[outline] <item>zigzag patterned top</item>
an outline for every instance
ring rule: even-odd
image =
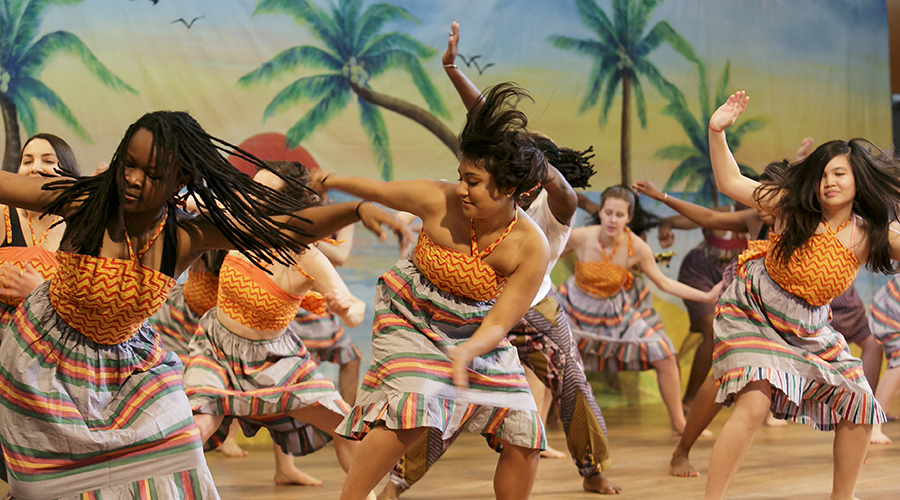
[[[602,260],[589,262],[576,262],[574,272],[576,286],[583,291],[597,297],[604,298],[609,298],[615,295],[621,290],[630,290],[633,284],[634,276],[629,270],[611,262],[622,242],[621,240],[610,256],[600,242]],[[633,245],[631,231],[626,226],[625,231],[625,238],[628,242],[628,257],[633,256]]]
[[[41,247],[50,231],[49,227],[39,239],[35,238],[33,225],[29,216],[27,219],[31,233],[32,246],[7,246],[0,248],[0,262],[10,264],[23,273],[27,264],[31,265],[41,276],[45,281],[52,278],[56,273],[58,262],[54,253]],[[0,296],[0,302],[10,307],[0,313],[0,324],[8,321],[13,309],[23,301],[25,297],[12,297]],[[12,243],[12,224],[10,218],[9,206],[3,205],[4,218],[7,231],[7,244]]]
[[[785,290],[804,300],[811,305],[820,306],[828,304],[852,285],[860,265],[853,251],[838,240],[836,234],[852,220],[854,229],[856,216],[852,216],[836,230],[832,230],[825,222],[826,233],[816,234],[808,240],[806,245],[795,252],[788,264],[784,265],[779,259],[769,257],[772,246],[780,239],[781,235],[770,232],[768,241],[763,240],[751,241],[747,250],[738,258],[739,274],[745,262],[765,256],[765,266],[770,277]],[[855,232],[851,231],[851,242]]]
[[[147,319],[155,314],[165,302],[176,280],[159,271],[143,265],[139,260],[156,240],[161,233],[168,216],[162,220],[153,236],[137,253],[133,252],[126,228],[125,241],[131,258],[127,260],[78,254],[60,250],[57,254],[59,265],[56,277],[50,282],[49,297],[54,309],[65,322],[88,338],[99,344],[114,345],[126,341],[138,331]]]
[[[248,261],[230,255],[225,257],[220,270],[217,303],[218,309],[234,320],[247,327],[262,331],[277,331],[286,328],[294,319],[298,310],[304,302],[305,296],[290,294],[274,283],[268,274]],[[306,305],[316,308],[314,296],[306,300]],[[319,310],[324,310],[324,301]]]
[[[183,294],[185,302],[192,311],[199,317],[209,310],[216,306],[217,302],[218,282],[218,276],[209,272],[197,272],[189,271],[188,278],[184,284],[183,289]]]
[[[495,269],[482,260],[510,233],[518,218],[517,210],[513,220],[499,238],[480,253],[477,248],[477,240],[474,228],[474,220],[471,221],[470,231],[472,255],[466,254],[438,245],[422,230],[419,235],[414,254],[416,267],[439,289],[448,293],[478,301],[489,301],[498,297],[507,280],[505,276],[500,275]]]

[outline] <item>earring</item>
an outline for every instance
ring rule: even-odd
[[[512,193],[508,193],[507,196],[509,198],[513,197],[512,196]]]

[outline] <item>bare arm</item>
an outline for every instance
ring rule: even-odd
[[[467,111],[472,110],[476,105],[480,105],[483,101],[483,96],[476,86],[472,83],[455,63],[459,40],[459,26],[457,22],[452,22],[450,30],[447,49],[442,57],[442,61],[446,73],[456,89]]]
[[[351,253],[353,242],[355,224],[351,224],[339,230],[335,235],[336,243],[322,241],[317,244],[317,248],[329,259],[334,266],[339,267],[343,266]]]
[[[446,208],[445,182],[424,179],[405,181],[393,181],[389,182],[360,177],[338,175],[334,173],[325,173],[319,170],[312,174],[310,186],[320,193],[332,189],[336,189],[363,199],[378,203],[398,211],[408,212],[422,218],[439,213]]]
[[[592,216],[598,214],[600,208],[597,204],[592,201],[585,195],[581,193],[576,193],[577,199],[577,203],[578,207],[585,211]]]
[[[42,190],[43,186],[58,179],[41,179],[13,173],[0,171],[0,204],[5,204],[35,212],[42,212],[48,204],[55,200],[58,195],[59,191],[52,191]],[[54,214],[64,216],[67,214]]]
[[[548,169],[542,184],[543,188],[547,191],[547,200],[549,209],[555,218],[560,222],[568,226],[571,225],[573,217],[578,206],[578,196],[574,190],[562,174],[553,166],[548,164]]]
[[[313,288],[324,296],[330,310],[339,316],[345,325],[352,328],[362,323],[365,314],[366,304],[351,294],[347,286],[326,256],[315,248],[311,248],[299,256],[297,260],[299,267],[314,278]]]
[[[671,294],[684,299],[707,303],[714,303],[718,298],[719,292],[721,288],[721,282],[708,292],[701,291],[665,276],[660,270],[648,245],[638,238],[634,238],[634,252],[640,266],[645,275],[653,281],[661,291]]]
[[[734,231],[743,233],[748,231],[744,217],[740,212],[722,211],[717,211],[688,202],[662,192],[650,181],[637,181],[632,188],[663,203],[705,229]]]

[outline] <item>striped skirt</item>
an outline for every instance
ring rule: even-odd
[[[833,300],[830,305],[832,312],[832,327],[843,335],[845,339],[848,343],[859,343],[872,335],[868,322],[864,305],[855,287],[852,284],[844,293]]]
[[[158,334],[146,323],[131,339],[116,345],[97,344],[69,326],[55,312],[48,297],[49,281],[40,286],[19,306],[0,346],[0,440],[9,475],[9,498],[165,498],[170,499],[219,498],[203,456],[199,434],[182,387],[181,364],[175,356],[162,349]]]
[[[158,333],[165,349],[177,355],[185,367],[189,358],[189,344],[198,327],[200,319],[186,303],[183,292],[183,284],[178,284],[171,290],[166,302],[156,315],[149,320],[151,325]]]
[[[573,275],[559,288],[560,304],[569,316],[574,337],[578,345],[586,369],[596,371],[638,371],[652,369],[652,364],[675,354],[674,346],[666,334],[659,316],[649,305],[652,301],[648,289],[636,278],[631,290],[619,292],[610,298],[602,299],[590,295],[577,288]]]
[[[504,338],[495,349],[475,359],[469,367],[469,387],[463,391],[457,390],[452,383],[451,362],[445,352],[449,347],[463,344],[477,329],[494,302],[479,302],[446,293],[436,287],[406,258],[379,279],[376,289],[372,343],[373,361],[363,380],[355,407],[337,430],[339,434],[360,440],[375,424],[394,429],[430,427],[440,432],[443,439],[448,439],[461,428],[519,446],[534,449],[543,449],[547,446],[544,431],[515,348]]]
[[[885,416],[864,376],[861,361],[850,354],[846,341],[829,323],[829,307],[811,305],[783,289],[771,279],[766,271],[763,258],[748,261],[738,272],[734,280],[719,301],[714,328],[716,342],[713,355],[713,374],[718,384],[717,403],[731,405],[735,395],[750,382],[764,380],[770,382],[773,392],[771,411],[775,417],[810,425],[819,430],[832,430],[842,418],[861,425],[885,422]]]
[[[237,418],[246,436],[253,436],[264,426],[285,453],[295,456],[306,455],[323,447],[331,440],[328,435],[315,427],[286,415],[290,411],[314,405],[319,405],[343,416],[347,414],[349,407],[341,398],[331,381],[321,374],[296,332],[290,326],[279,338],[263,341],[246,339],[234,334],[219,322],[216,315],[217,309],[213,308],[201,317],[200,326],[190,344],[191,356],[185,372],[184,385],[194,413],[226,416],[219,428],[205,445],[207,450],[213,449],[222,443],[226,437],[232,420]]]
[[[723,278],[723,271],[701,248],[693,248],[685,257],[678,272],[678,281],[701,291],[709,291]],[[715,308],[715,303],[706,303],[683,299],[690,321],[690,332],[700,332],[700,321],[703,317],[714,314]]]
[[[321,316],[300,308],[296,316],[292,326],[307,348],[312,358],[319,362],[327,362],[342,365],[361,359],[361,353],[347,334],[339,318],[329,310]]]
[[[894,275],[881,290],[877,292],[870,307],[871,314],[869,321],[872,333],[881,344],[888,361],[888,369],[900,367],[900,275]]]

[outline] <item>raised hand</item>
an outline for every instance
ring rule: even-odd
[[[409,246],[413,240],[412,232],[407,224],[403,223],[394,216],[377,207],[370,202],[362,201],[357,207],[357,212],[363,225],[378,236],[381,242],[386,240],[387,234],[384,230],[383,225],[387,227],[397,235],[402,254],[408,250]]]
[[[459,27],[458,23],[454,21],[451,25],[449,35],[447,48],[442,57],[442,64],[447,65],[454,64],[457,54],[459,38]]]
[[[631,188],[641,194],[645,194],[651,198],[658,201],[662,201],[665,195],[650,181],[636,181]]]
[[[801,145],[796,152],[796,159],[799,161],[804,159],[813,151],[814,141],[812,138],[808,137],[803,139]]]
[[[709,127],[715,131],[721,131],[734,124],[738,116],[743,112],[747,105],[749,98],[744,91],[738,91],[730,96],[727,101],[716,110],[711,117],[709,123]]]

